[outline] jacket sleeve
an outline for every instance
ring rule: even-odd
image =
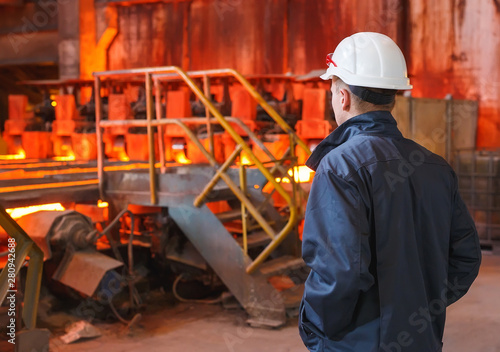
[[[457,301],[466,293],[478,274],[481,261],[481,251],[478,236],[474,222],[465,205],[457,189],[455,189],[454,196],[454,201],[451,228],[449,254],[447,303],[449,305]]]
[[[342,332],[352,322],[359,296],[361,291],[367,291],[376,281],[369,272],[371,256],[369,242],[369,229],[368,210],[362,201],[356,183],[347,181],[331,172],[321,172],[315,175],[306,211],[303,235],[303,259],[312,270],[305,284],[305,289],[300,311],[299,327],[304,343],[318,335],[322,338],[326,337],[333,340],[341,338]]]

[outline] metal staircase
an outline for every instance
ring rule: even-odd
[[[295,308],[301,295],[301,285],[289,291],[286,298],[279,294],[269,282],[269,277],[284,274],[303,268],[295,229],[301,210],[297,207],[296,196],[299,191],[292,175],[289,192],[275,179],[285,176],[296,166],[295,149],[297,145],[309,153],[307,146],[246,80],[242,75],[231,69],[186,73],[176,66],[121,71],[95,72],[96,118],[98,149],[98,172],[101,197],[119,207],[125,207],[129,204],[166,207],[169,215],[249,314],[251,324],[276,327],[282,325],[286,319],[286,308]],[[289,136],[290,146],[287,153],[279,159],[270,153],[261,140],[239,119],[222,116],[207,97],[209,92],[202,92],[191,78],[201,75],[206,82],[211,77],[228,75],[236,78]],[[149,173],[134,171],[104,173],[104,160],[101,129],[118,125],[147,127],[148,131],[150,165]],[[102,121],[101,79],[119,78],[144,75],[147,103],[147,120]],[[161,134],[161,127],[168,124],[177,124],[208,160],[209,165],[166,166],[161,144],[159,167],[155,159],[154,127]],[[207,118],[162,118],[161,113],[161,87],[158,82],[173,78],[182,79],[207,109]],[[212,130],[208,125],[219,124],[236,141],[236,148],[221,166],[187,126],[207,124],[207,131]],[[288,215],[284,218],[269,202],[270,197],[261,191],[266,184],[270,184],[288,204]],[[246,132],[252,142],[264,151],[271,161],[263,163],[255,155],[249,145],[234,129],[231,124],[236,124]],[[224,199],[234,206],[230,211],[214,214],[206,204]],[[253,165],[242,165],[235,162],[243,151]],[[157,105],[154,109],[153,82],[155,89]]]

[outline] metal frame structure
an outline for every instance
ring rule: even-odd
[[[290,145],[288,152],[291,157],[286,159],[292,161],[292,171],[295,160],[295,145],[301,146],[308,155],[310,151],[306,144],[296,135],[294,131],[241,74],[233,69],[199,71],[187,73],[180,68],[175,66],[148,68],[99,72],[94,73],[95,81],[96,125],[98,158],[97,162],[98,170],[99,187],[101,198],[105,199],[104,155],[102,140],[102,128],[114,126],[140,126],[147,127],[149,155],[149,173],[151,205],[157,204],[157,186],[154,148],[155,144],[153,127],[157,127],[161,137],[161,125],[176,124],[181,128],[217,171],[215,175],[202,192],[194,201],[194,206],[200,206],[218,181],[222,179],[241,202],[243,208],[248,211],[272,240],[269,244],[245,270],[249,274],[255,271],[279,245],[293,229],[298,219],[296,201],[296,186],[292,179],[292,198],[272,174],[277,168],[283,170],[281,164],[285,159],[278,160],[270,153],[261,141],[238,119],[224,117],[211,102],[209,98],[209,77],[233,76],[240,83],[282,129],[289,135]],[[290,212],[288,221],[278,234],[274,231],[247,197],[242,186],[238,187],[226,172],[241,152],[245,153],[253,163],[289,206]],[[102,121],[103,111],[101,93],[102,79],[134,77],[144,76],[146,92],[146,104],[147,120],[128,120]],[[161,110],[161,92],[160,81],[173,79],[182,80],[205,106],[207,118],[203,119],[187,118],[177,119],[171,118],[167,119],[160,116]],[[213,144],[210,142],[210,152],[206,150],[202,144],[186,124],[195,124],[206,123],[210,141],[213,137],[211,123],[220,124],[236,143],[237,147],[230,157],[220,167],[213,155]],[[231,127],[231,122],[239,124],[265,153],[270,157],[274,165],[271,171],[261,162],[244,139]],[[161,172],[165,172],[165,160],[164,151],[160,141],[160,150]],[[203,77],[205,92],[201,90],[191,77]],[[157,104],[155,109],[154,103],[153,90],[157,93]],[[240,167],[242,174],[240,180],[244,180],[245,167]],[[246,243],[246,231],[243,231],[243,243]],[[245,217],[246,210],[241,215]]]

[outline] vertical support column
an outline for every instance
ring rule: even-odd
[[[207,120],[207,137],[209,141],[209,152],[213,157],[214,155],[214,140],[212,128],[212,123],[211,125],[210,119],[211,115],[209,110],[208,107],[205,107],[205,111]],[[207,74],[203,76],[204,92],[205,96],[211,101],[210,85],[210,80]]]
[[[283,74],[287,73],[289,70],[289,65],[288,56],[289,52],[288,43],[288,38],[289,16],[289,0],[286,0],[284,8],[283,32]]]
[[[80,78],[80,27],[79,23],[80,13],[79,8],[80,6],[79,1],[58,1],[53,3],[54,5],[48,5],[44,6],[45,9],[50,11],[49,15],[54,16],[58,15],[58,27],[59,41],[58,45],[59,63],[59,75],[60,79],[76,79]],[[57,3],[57,8],[52,8]]]
[[[158,137],[159,151],[161,172],[164,175],[166,171],[165,162],[165,149],[163,137],[163,129],[162,125],[157,125]],[[155,94],[156,98],[155,102],[156,110],[156,119],[161,121],[162,117],[162,105],[161,107],[162,91],[161,82],[157,79],[154,80],[155,90]]]
[[[191,0],[186,5],[186,7],[183,16],[183,28],[182,51],[182,69],[189,72],[190,66],[190,48],[189,37],[190,39],[189,32],[190,17],[191,5]]]
[[[152,124],[152,120],[154,112],[153,100],[152,83],[152,76],[149,72],[145,74],[146,105],[146,109],[148,125],[147,126],[148,141],[149,163],[150,189],[151,200],[151,204],[157,204],[156,183],[155,161],[154,138],[154,133]]]
[[[242,229],[243,249],[246,256],[248,253],[247,229],[247,217],[245,204],[242,201],[241,204],[242,227]],[[243,193],[246,197],[246,189],[247,185],[246,176],[246,172],[245,165],[241,164],[240,165],[240,188]]]
[[[96,120],[95,124],[96,130],[97,156],[97,170],[99,185],[99,195],[102,200],[104,200],[104,166],[103,168],[104,160],[104,151],[102,137],[102,132],[100,124],[102,117],[102,111],[101,88],[101,84],[100,77],[96,76],[94,83],[95,107]]]
[[[292,162],[292,169],[291,167],[292,173],[290,183],[292,187],[292,193],[291,206],[295,208],[296,211],[298,209],[297,204],[297,195],[296,197],[297,189],[297,182],[295,182],[295,173],[298,172],[297,167],[297,162],[295,146],[295,137],[293,133],[289,133],[290,147],[290,155]]]

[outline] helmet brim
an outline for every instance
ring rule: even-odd
[[[325,73],[319,76],[320,78],[324,80],[328,80],[330,79],[335,75],[332,72],[331,67],[329,67]],[[332,66],[334,65],[329,65]]]
[[[410,90],[414,87],[409,83],[409,78],[400,79],[402,78],[386,78],[385,84],[381,83],[380,79],[372,77],[363,77],[354,75],[351,73],[338,67],[334,67],[331,63],[326,72],[318,77],[324,80],[328,80],[335,76],[341,79],[347,84],[350,85],[372,88],[390,89],[397,90]]]

